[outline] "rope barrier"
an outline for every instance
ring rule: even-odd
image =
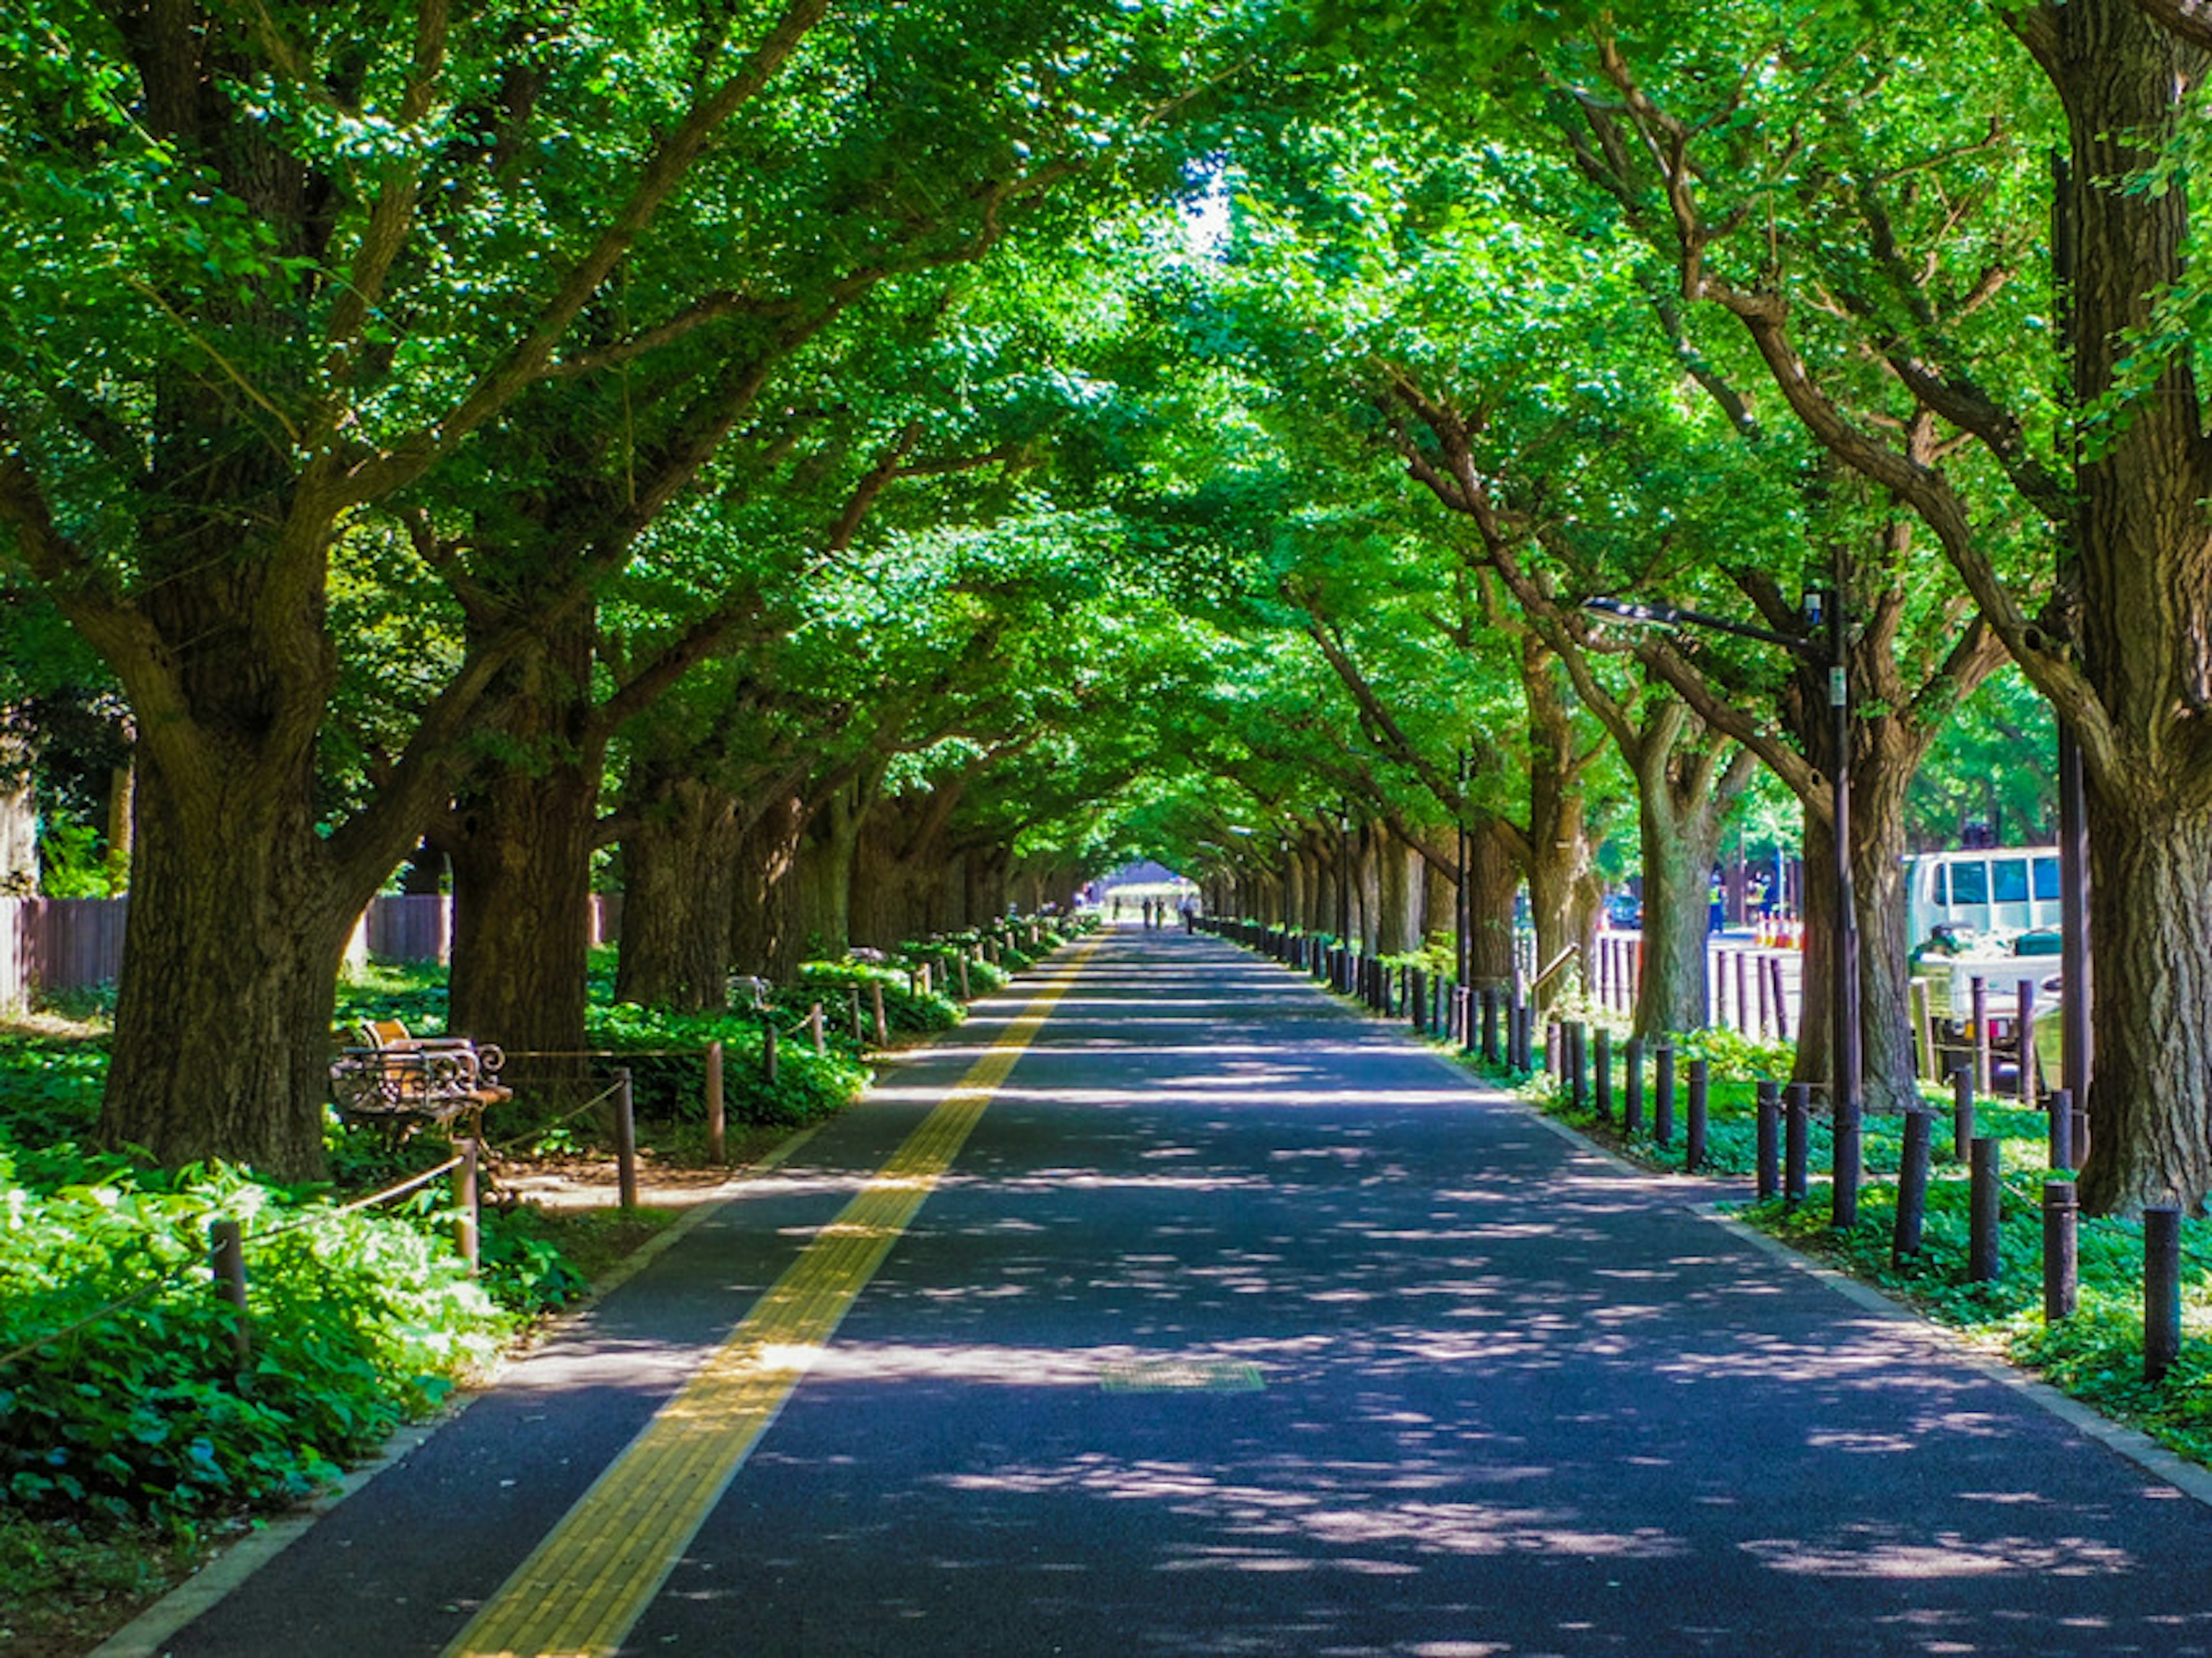
[[[164,1277],[149,1280],[135,1291],[68,1325],[0,1354],[0,1368],[70,1337],[140,1303],[161,1291],[175,1286],[190,1273],[202,1270],[198,1263],[179,1266]],[[381,1205],[419,1188],[459,1167],[465,1159],[458,1155],[431,1169],[413,1175],[392,1187],[339,1206],[315,1211],[272,1230],[254,1235],[252,1240],[258,1247],[326,1221]]]
[[[536,1125],[526,1132],[485,1148],[493,1154],[501,1153],[533,1139],[549,1130],[561,1126],[610,1099],[620,1091],[623,1083],[619,1080],[562,1115]]]

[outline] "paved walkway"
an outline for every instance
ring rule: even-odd
[[[1273,1655],[2212,1653],[2212,1512],[2061,1422],[1911,1324],[1864,1308],[1689,1207],[1705,1189],[1624,1171],[1284,970],[1212,939],[1121,929],[1061,954],[704,1221],[594,1312],[160,1650],[183,1655],[391,1655],[495,1650],[775,1655]]]

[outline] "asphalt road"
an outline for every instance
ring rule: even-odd
[[[558,1521],[809,1247],[855,1228],[838,1218],[1040,987],[1065,991],[915,1212],[854,1278],[835,1336],[775,1358],[793,1377],[724,1491],[698,1485],[702,1517],[671,1565],[624,1568],[641,1607],[618,1649],[636,1654],[846,1655],[1649,1654],[2212,1653],[2212,1511],[2063,1423],[1912,1323],[1853,1302],[1695,1209],[1709,1189],[1623,1170],[1283,969],[1212,939],[1121,928],[1082,957],[1066,951],[712,1216],[599,1309],[159,1649],[185,1655],[444,1653]]]

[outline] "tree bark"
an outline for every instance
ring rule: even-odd
[[[2081,660],[2102,717],[2075,722],[2082,740],[2093,878],[2094,1076],[2090,1088],[2091,1153],[2081,1181],[2085,1210],[2130,1214],[2149,1201],[2176,1201],[2199,1210],[2212,1186],[2212,1060],[2204,1043],[2204,1011],[2212,991],[2212,917],[2203,900],[2212,871],[2212,746],[2204,730],[2212,705],[2212,467],[2191,351],[2179,347],[2078,463],[2074,537],[2081,586]],[[2072,156],[2063,211],[2072,232],[2068,285],[2075,406],[2089,410],[2111,391],[2138,337],[2157,337],[2160,296],[2193,278],[2188,258],[2191,205],[2182,178],[2157,191],[2136,186],[2142,168],[2171,151],[2212,59],[2149,23],[2130,0],[2074,0],[2039,10],[2047,26],[2029,39],[2065,106]]]
[[[1469,832],[1468,878],[1472,884],[1469,910],[1472,920],[1470,957],[1474,987],[1503,988],[1510,984],[1513,973],[1513,932],[1515,900],[1521,884],[1520,872],[1494,820],[1486,820],[1482,826]]]
[[[1529,811],[1524,869],[1528,880],[1540,975],[1577,942],[1578,889],[1588,862],[1581,772],[1583,764],[1567,704],[1555,677],[1556,659],[1532,630],[1522,635],[1522,680],[1528,710]],[[1564,965],[1538,988],[1534,1000],[1540,1012],[1588,973]]]
[[[727,1004],[731,914],[735,900],[742,823],[738,802],[728,793],[702,779],[680,778],[657,784],[634,768],[627,794],[638,817],[622,842],[624,901],[616,986],[618,1000],[686,1011],[721,1011]]]
[[[278,1179],[305,1180],[320,1176],[337,976],[358,909],[333,877],[319,840],[301,834],[312,777],[302,770],[293,799],[278,800],[258,788],[249,773],[211,801],[176,787],[161,765],[143,766],[137,791],[138,835],[110,1069],[97,1133],[105,1145],[143,1146],[169,1168],[215,1157],[246,1163]]]
[[[591,691],[593,627],[588,611],[569,620],[511,669],[502,701],[507,736],[526,756],[483,774],[464,799],[441,839],[452,860],[455,916],[447,1017],[452,1031],[499,1044],[511,1054],[576,1054],[585,1048],[590,921],[588,906],[605,751]]]

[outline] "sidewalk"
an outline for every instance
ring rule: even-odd
[[[204,1655],[441,1653],[810,1244],[864,1231],[882,1243],[832,1335],[768,1358],[793,1384],[617,1649],[633,1653],[866,1654],[2212,1653],[2212,1515],[1912,1321],[1837,1291],[1696,1209],[1700,1187],[1624,1169],[1283,970],[1211,938],[1118,929],[1077,967],[1066,951],[690,1231],[585,1321],[160,1650]],[[1066,987],[939,1175],[902,1177],[920,1206],[896,1224],[839,1218],[946,1102],[1029,1000],[1054,980]],[[700,1496],[669,1478],[668,1503]]]

